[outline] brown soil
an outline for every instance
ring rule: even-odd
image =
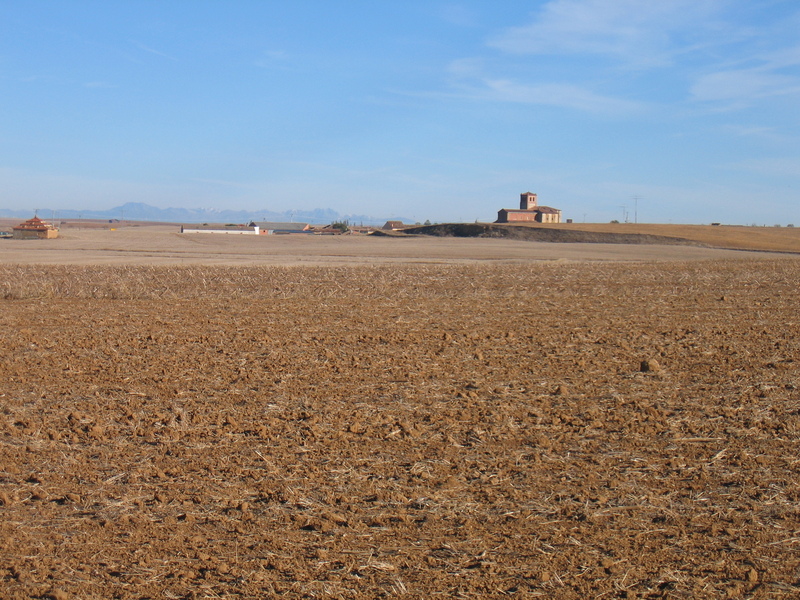
[[[322,267],[2,267],[0,395],[0,595],[4,598],[322,598],[797,598],[800,594],[800,343],[798,332],[800,261],[784,259],[638,263],[595,262]]]

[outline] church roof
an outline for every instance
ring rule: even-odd
[[[561,212],[560,209],[556,209],[551,207],[539,205],[536,209],[500,209],[507,212],[520,213],[535,213],[537,212],[551,214]]]

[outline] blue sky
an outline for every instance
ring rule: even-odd
[[[341,213],[447,221],[495,220],[498,208],[516,208],[521,191],[536,191],[542,204],[557,207],[576,222],[622,220],[669,223],[800,224],[800,4],[795,0],[552,0],[548,1],[324,0],[270,1],[144,0],[136,1],[0,0],[0,208],[106,209],[131,201],[159,206],[281,211],[331,208]]]

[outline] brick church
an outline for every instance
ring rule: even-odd
[[[546,206],[542,206],[538,204],[537,195],[534,193],[527,192],[520,195],[520,209],[502,209],[498,211],[498,217],[496,223],[532,222],[545,223],[561,223],[561,210]]]

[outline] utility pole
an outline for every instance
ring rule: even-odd
[[[638,200],[643,198],[637,195],[632,198],[634,200],[635,204],[635,224],[638,223]]]

